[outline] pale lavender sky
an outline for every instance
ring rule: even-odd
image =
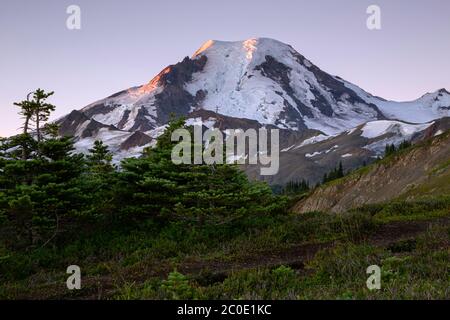
[[[11,103],[24,99],[27,93],[39,87],[56,92],[51,101],[58,106],[55,118],[128,87],[146,83],[164,67],[179,61],[185,56],[189,56],[208,39],[225,40],[240,40],[256,37],[269,37],[288,43],[325,71],[343,78],[376,95],[395,100],[413,100],[424,94],[444,87],[450,90],[450,0],[316,0],[312,1],[290,0],[228,0],[224,1],[202,0],[175,0],[153,1],[133,0],[121,1],[91,0],[1,0],[0,8],[0,136],[14,134],[21,123]],[[366,27],[366,8],[372,4],[380,5],[382,15],[382,30],[370,32]],[[66,9],[71,3],[81,7],[82,30],[72,32],[66,28]]]

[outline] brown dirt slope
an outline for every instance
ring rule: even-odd
[[[366,167],[362,168],[343,178],[329,183],[315,189],[310,196],[297,203],[293,208],[294,212],[301,213],[315,211],[324,211],[338,213],[363,205],[383,202],[401,197],[406,199],[419,197],[427,195],[439,195],[450,194],[450,130],[442,134],[428,139],[411,148]]]

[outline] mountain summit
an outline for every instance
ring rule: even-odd
[[[436,119],[450,116],[450,93],[444,89],[429,93],[414,101],[408,102],[388,101],[370,94],[353,84],[323,71],[289,45],[269,38],[254,38],[243,41],[231,42],[208,40],[190,57],[186,57],[180,62],[165,68],[146,84],[121,91],[87,106],[79,111],[75,111],[60,120],[61,133],[74,135],[78,139],[77,147],[82,150],[89,148],[95,139],[103,139],[119,157],[138,155],[144,146],[149,145],[164,129],[172,113],[190,119],[201,118],[212,126],[217,124],[219,118],[229,124],[274,126],[281,129],[311,136],[314,132],[326,137],[335,136],[358,127],[368,122],[392,120],[411,123],[426,123]],[[387,126],[385,121],[381,126]]]

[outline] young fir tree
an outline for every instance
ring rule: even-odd
[[[114,166],[112,164],[112,158],[113,158],[112,154],[109,150],[108,146],[104,145],[102,141],[96,140],[93,147],[87,151],[90,153],[87,157],[87,162],[90,167],[92,172],[97,173],[106,173],[114,171]]]
[[[385,148],[385,155],[383,156],[387,157],[395,153],[396,152],[396,148],[394,144],[387,144]]]
[[[410,147],[412,145],[410,141],[404,140],[403,140],[398,147],[399,152],[401,150],[402,150],[406,149]]]
[[[46,102],[47,99],[55,93],[51,92],[46,93],[43,89],[37,89],[33,95],[33,99],[31,102],[31,108],[33,112],[31,119],[35,124],[36,134],[37,139],[38,143],[42,140],[42,128],[48,120],[51,112],[55,110],[55,106],[51,104]]]
[[[85,196],[85,200],[86,205],[80,214],[85,221],[109,225],[117,222],[118,214],[118,209],[124,204],[114,200],[116,196],[117,175],[116,168],[112,163],[112,154],[106,145],[101,141],[95,141],[93,147],[89,149],[89,153],[86,157],[86,167],[84,172],[77,183]]]
[[[4,156],[0,161],[0,192],[2,192],[2,201],[0,201],[0,210],[13,228],[16,236],[10,240],[15,246],[27,246],[47,243],[55,237],[61,229],[61,224],[81,203],[82,195],[77,188],[75,180],[81,173],[83,169],[83,156],[73,154],[73,142],[71,138],[65,137],[61,138],[56,136],[57,128],[53,125],[40,127],[41,142],[37,142],[38,136],[27,133],[8,139]],[[40,120],[46,119],[53,108],[42,101],[50,95],[38,90],[34,97],[32,105],[41,108],[35,115],[41,114]],[[28,146],[25,159],[17,151],[25,146]],[[44,123],[40,122],[39,127]]]
[[[339,164],[336,175],[337,175],[337,178],[342,178],[344,176],[344,172],[342,162],[339,162]]]
[[[310,186],[308,181],[303,179],[302,180],[292,181],[288,182],[284,188],[283,193],[286,194],[298,194],[302,193],[307,192],[310,190]]]
[[[28,159],[31,150],[36,148],[32,144],[39,144],[42,139],[42,130],[52,111],[55,111],[55,106],[45,101],[55,93],[51,92],[46,93],[43,89],[38,89],[30,94],[29,93],[26,100],[14,103],[14,105],[20,108],[19,114],[23,117],[24,121],[22,128],[24,133],[15,137],[15,141],[21,148],[21,156],[22,160]],[[35,131],[36,143],[35,143],[30,135],[30,130],[33,123]],[[38,148],[35,152],[40,153]],[[30,101],[30,96],[32,97]]]
[[[343,177],[345,176],[343,167],[342,162],[339,162],[338,166],[336,167],[328,173],[325,173],[323,178],[322,183],[326,183]]]
[[[22,128],[23,130],[23,134],[28,134],[30,123],[31,118],[34,114],[34,106],[32,101],[30,101],[30,95],[33,93],[29,93],[26,100],[19,102],[14,103],[14,105],[20,107],[19,115],[21,115],[22,116],[24,120],[24,124]]]
[[[207,165],[203,164],[174,164],[171,159],[172,148],[178,143],[170,141],[173,130],[184,127],[184,120],[171,120],[163,135],[159,137],[155,148],[147,150],[141,159],[128,159],[122,163],[122,170],[119,174],[120,195],[119,202],[126,204],[121,210],[124,215],[138,218],[155,217],[165,221],[179,220],[196,223],[204,223],[223,224],[248,214],[257,214],[270,213],[280,208],[280,204],[273,200],[270,188],[266,184],[249,182],[245,174],[234,165],[224,164]]]

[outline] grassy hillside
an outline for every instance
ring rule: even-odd
[[[408,199],[415,199],[419,197],[442,195],[450,194],[450,130],[441,135],[428,139],[413,146],[377,161],[371,165],[364,167],[341,179],[330,182],[315,189],[311,195],[296,204],[293,210],[297,212],[321,211],[342,212],[366,204],[390,201],[397,198]]]

